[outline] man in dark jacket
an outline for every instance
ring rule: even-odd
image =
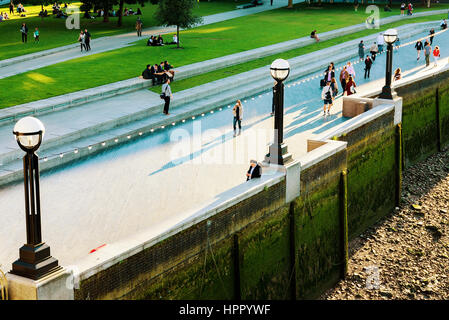
[[[365,79],[370,77],[370,70],[373,62],[372,61],[369,55],[367,55],[365,61],[365,72],[364,77]]]
[[[27,41],[28,28],[25,23],[22,23],[22,25],[20,29],[20,31],[22,35],[22,42],[24,43],[28,42]]]
[[[255,178],[260,178],[261,176],[261,168],[259,164],[258,164],[256,160],[251,160],[249,169],[246,175],[247,177],[247,181],[252,179]]]
[[[87,29],[85,29],[85,41],[86,51],[87,51],[91,50],[90,43],[91,38],[91,34],[89,33]]]

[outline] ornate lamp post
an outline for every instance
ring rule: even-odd
[[[291,159],[291,154],[288,154],[287,145],[283,143],[283,133],[284,101],[284,86],[283,81],[289,76],[290,68],[288,61],[281,59],[277,59],[271,64],[270,71],[271,75],[276,82],[273,92],[274,96],[275,111],[274,130],[275,131],[273,144],[269,148],[269,153],[264,161],[275,164],[282,165]]]
[[[19,120],[16,124],[13,130],[16,140],[19,146],[26,154],[23,159],[24,169],[25,205],[27,243],[22,246],[19,251],[19,259],[13,263],[11,273],[35,280],[37,280],[55,271],[59,270],[58,261],[50,255],[50,247],[42,242],[41,227],[40,201],[39,182],[38,156],[35,153],[41,144],[45,131],[45,129],[41,121],[33,117],[26,117]]]
[[[385,43],[387,44],[386,67],[386,74],[385,85],[382,90],[382,92],[379,96],[379,98],[386,99],[393,99],[393,95],[395,95],[395,92],[391,90],[392,70],[393,47],[393,43],[397,40],[397,29],[388,29],[383,35]]]

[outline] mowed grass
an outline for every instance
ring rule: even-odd
[[[41,9],[41,5],[35,6],[25,5],[26,13],[27,17],[21,17],[16,13],[10,16],[11,20],[6,20],[0,23],[0,60],[6,59],[70,44],[77,43],[79,30],[66,28],[66,20],[55,18],[52,14],[48,17],[42,18],[38,16]],[[89,19],[84,19],[81,13],[80,24],[81,29],[87,28],[94,38],[115,35],[123,33],[135,31],[135,23],[138,16],[124,16],[122,28],[117,26],[118,17],[110,17],[110,23],[104,23],[103,18]],[[198,15],[203,16],[234,10],[236,5],[245,2],[245,0],[213,0],[210,2],[206,1],[197,3],[194,13]],[[132,8],[135,12],[139,6],[142,12],[141,20],[145,29],[157,25],[154,16],[157,6],[147,2],[144,7],[136,4],[132,5],[125,4],[125,7]],[[20,25],[25,22],[29,28],[28,43],[24,44],[21,41]],[[40,42],[35,45],[32,33],[37,26],[40,32]],[[79,13],[80,2],[75,2],[68,6],[74,8],[73,13]],[[0,12],[9,12],[9,8],[4,6],[0,8]],[[51,14],[52,10],[52,6],[43,6]],[[113,7],[118,11],[118,6]]]
[[[183,32],[180,38],[185,49],[176,49],[172,46],[156,47],[146,47],[146,40],[142,40],[133,46],[68,61],[0,80],[0,99],[2,108],[81,90],[139,76],[147,64],[152,64],[167,60],[176,67],[280,42],[309,35],[312,26],[321,32],[363,22],[367,15],[360,6],[358,12],[354,12],[352,4],[342,5],[325,5],[323,10],[308,9],[306,5],[296,5],[295,10],[283,9],[274,10],[193,29]],[[237,66],[189,79],[179,83],[177,90],[221,78],[232,74],[237,71],[242,72],[258,66],[269,64],[270,57],[263,60],[244,63],[241,69]],[[294,56],[320,49],[361,35],[341,37],[337,40],[327,41],[290,53]],[[425,21],[441,19],[441,15],[416,19],[416,21]],[[399,10],[394,10],[391,14],[398,14]],[[413,20],[405,20],[404,23],[411,23]],[[176,80],[173,86],[178,86]]]

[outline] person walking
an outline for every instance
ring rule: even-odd
[[[90,43],[91,39],[91,35],[86,28],[84,31],[85,39],[84,39],[86,51],[90,51],[91,50]]]
[[[22,23],[22,25],[20,29],[20,30],[22,37],[22,42],[25,43],[27,42],[28,28],[26,25],[26,23]]]
[[[423,45],[421,41],[419,40],[418,40],[415,45],[415,49],[417,50],[417,62],[420,58],[420,53],[422,49],[423,51]]]
[[[374,42],[372,46],[370,48],[371,57],[373,62],[375,61],[377,53],[378,53],[378,47],[376,42]]]
[[[430,64],[430,56],[432,51],[432,47],[430,46],[429,42],[426,41],[426,43],[424,49],[426,65],[427,68]]]
[[[367,55],[365,61],[364,60],[365,64],[365,70],[364,79],[369,78],[370,76],[370,70],[373,62],[370,57],[371,56]]]
[[[405,3],[402,3],[400,7],[401,14],[399,15],[403,16],[405,15],[405,11],[406,5]]]
[[[169,110],[170,100],[173,95],[172,94],[170,84],[170,80],[171,79],[167,78],[165,83],[162,85],[162,89],[161,98],[164,99],[165,102],[163,112],[165,115],[169,115]]]
[[[433,51],[434,62],[434,66],[436,67],[438,63],[438,59],[440,56],[440,51],[438,46],[437,45]]]
[[[356,75],[355,72],[355,71],[350,61],[348,63],[347,61],[346,69],[349,75],[353,77],[354,79]]]
[[[430,38],[429,36],[430,44],[431,46],[433,43],[434,36],[435,32],[433,28],[429,31]]]
[[[377,42],[378,50],[379,54],[383,52],[383,48],[385,41],[384,43],[384,38],[382,33],[380,33],[377,38]]]
[[[324,104],[323,105],[323,116],[330,115],[330,108],[332,107],[334,98],[333,92],[331,86],[331,82],[327,80],[326,84],[327,85],[323,88],[321,96]],[[327,109],[327,115],[326,112],[326,107]]]
[[[14,5],[12,0],[11,0],[9,6],[9,8],[10,14],[14,15]]]
[[[345,91],[346,95],[348,96],[353,94],[357,92],[355,90],[356,84],[353,80],[353,77],[351,76],[349,76],[349,78],[346,84]]]
[[[141,17],[138,17],[136,22],[136,26],[137,36],[140,37],[142,36],[142,28],[143,24],[140,18]]]
[[[363,41],[362,39],[358,45],[358,53],[361,61],[364,57],[364,52],[365,46],[363,42]]]
[[[336,80],[334,76],[331,81],[330,87],[331,87],[333,94],[334,99],[337,96],[338,92],[338,85]]]
[[[345,66],[343,66],[343,68],[340,74],[339,78],[342,89],[344,92],[346,85],[346,80],[348,77],[347,67]]]
[[[336,77],[335,76],[335,72],[332,66],[333,65],[329,65],[327,70],[326,70],[324,74],[324,78],[325,82],[330,82],[332,78]]]
[[[80,34],[78,40],[80,43],[81,52],[83,51],[83,47],[85,50],[85,35],[83,31],[81,29]]]
[[[34,32],[33,35],[35,40],[35,44],[36,42],[39,43],[39,31],[37,27],[36,27]]]
[[[247,180],[247,181],[251,180],[255,178],[260,178],[261,176],[261,168],[259,164],[258,164],[256,160],[250,160],[250,165],[249,169],[246,174]]]
[[[238,135],[242,134],[241,133],[241,121],[243,117],[243,109],[242,104],[240,100],[237,100],[237,101],[233,108],[233,123],[234,137],[237,135],[236,130],[237,125],[238,123],[239,131]]]

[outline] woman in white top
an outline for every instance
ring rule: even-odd
[[[81,53],[83,50],[84,47],[86,50],[85,41],[85,35],[83,31],[81,31],[79,36],[78,40],[80,43],[81,49]]]

